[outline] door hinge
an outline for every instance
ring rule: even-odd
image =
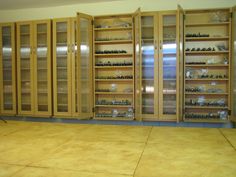
[[[133,113],[135,113],[135,108],[133,108]]]
[[[93,106],[92,111],[93,112],[95,112],[95,108]]]
[[[228,110],[228,115],[231,116],[231,110]]]
[[[233,18],[233,12],[230,12],[230,18]]]
[[[94,24],[94,20],[91,20],[91,24],[93,27]]]
[[[186,15],[184,13],[183,17],[184,21],[186,19]]]

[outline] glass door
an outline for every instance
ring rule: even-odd
[[[77,51],[77,18],[71,18],[71,57],[72,81],[72,115],[73,117],[77,117],[78,115],[78,68]]]
[[[0,40],[1,44],[0,45],[1,50],[0,53],[0,72],[1,70],[0,77],[1,75],[0,81],[1,81],[0,85],[1,95],[0,94],[1,101],[0,103],[1,107],[0,112],[3,114],[16,114],[16,91],[15,66],[15,45],[14,24],[2,24],[0,27],[0,31],[1,35]]]
[[[35,73],[35,105],[36,115],[43,115],[48,116],[52,114],[51,107],[52,106],[51,101],[52,103],[51,96],[51,51],[50,53],[51,45],[50,47],[51,43],[50,44],[51,38],[51,33],[50,20],[48,21],[39,21],[35,22],[34,27],[34,31],[35,31],[34,35],[35,42],[34,43],[35,49],[34,47],[35,57],[34,55],[35,67],[34,69]]]
[[[84,118],[88,118],[93,117],[93,111],[92,113],[93,105],[93,89],[92,85],[93,81],[92,72],[92,17],[85,14],[79,13],[77,15],[78,28],[77,26],[77,31],[78,52],[78,67],[77,71],[78,81],[77,85],[78,91],[78,108],[79,118],[83,119]]]
[[[176,119],[176,108],[177,104],[176,99],[177,99],[176,92],[177,84],[176,80],[177,58],[177,42],[176,35],[177,37],[176,31],[177,27],[176,26],[176,12],[171,13],[167,12],[168,13],[162,12],[164,13],[161,13],[160,25],[161,29],[160,34],[161,37],[160,42],[160,80],[160,98],[161,102],[159,106],[160,110],[160,118],[161,120]]]
[[[23,114],[32,114],[33,110],[32,104],[33,102],[33,82],[32,84],[33,78],[33,70],[32,72],[33,65],[32,58],[33,54],[32,43],[32,24],[30,23],[18,23],[17,26],[17,61],[18,67],[17,65],[18,71],[17,70],[18,74],[17,73],[18,81],[18,112],[20,115]]]
[[[141,38],[142,66],[142,115],[144,119],[153,119],[158,117],[154,115],[158,113],[158,109],[155,109],[155,106],[159,104],[154,102],[158,102],[157,93],[157,89],[158,89],[156,85],[158,81],[158,61],[156,41],[157,31],[156,33],[157,28],[156,23],[156,13],[152,14],[146,13],[148,14],[142,13],[141,22]]]
[[[232,98],[231,96],[232,100],[232,106],[231,104],[233,112],[231,118],[235,123],[236,121],[236,70],[235,72],[236,64],[236,7],[235,5],[232,9],[233,16],[232,21],[232,50],[233,50],[232,53],[232,57],[233,63],[232,61],[233,66],[231,68],[233,73],[232,76],[233,76],[232,83]]]
[[[71,58],[70,37],[70,20],[69,18],[67,19],[57,19],[53,21],[53,61],[54,65],[53,69],[54,79],[54,93],[54,115],[57,116],[71,116],[71,71],[70,67],[71,63],[70,58]]]
[[[135,60],[135,119],[138,120],[142,120],[142,88],[141,90],[142,84],[142,73],[141,68],[142,64],[141,47],[141,12],[139,8],[134,14],[134,32],[135,36],[134,40],[135,48],[135,56],[134,54]]]

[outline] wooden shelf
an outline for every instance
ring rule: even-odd
[[[130,121],[134,120],[133,116],[132,118],[126,117],[122,118],[112,117],[94,117],[95,120],[108,120],[121,121]]]
[[[132,30],[132,27],[111,27],[109,28],[94,28],[95,31],[117,31],[128,30]]]
[[[212,27],[217,26],[228,25],[231,23],[227,22],[220,22],[216,23],[197,23],[187,24],[184,26],[189,27],[205,27],[214,26]]]
[[[97,81],[108,82],[124,82],[133,81],[133,79],[95,79],[95,81],[96,81],[99,82]]]
[[[132,105],[94,105],[97,107],[122,107],[129,108],[134,106]]]
[[[227,67],[230,65],[226,64],[185,64],[186,67]]]
[[[200,41],[220,41],[229,40],[229,37],[227,36],[223,37],[187,37],[186,36],[185,41],[189,42]]]
[[[142,94],[147,95],[154,95],[154,92],[142,92]]]
[[[228,109],[228,107],[212,106],[185,106],[185,108],[190,109]]]
[[[95,57],[132,57],[133,55],[134,54],[123,53],[119,53],[121,54],[118,53],[116,54],[94,54]]]
[[[225,54],[229,54],[229,51],[185,51],[185,54],[188,55],[212,55]]]
[[[176,95],[178,93],[174,92],[163,92],[164,95]]]
[[[154,81],[154,78],[142,78],[143,81]]]
[[[210,78],[208,79],[184,79],[187,81],[228,81],[228,79],[217,79],[211,78],[213,79]]]
[[[154,65],[142,65],[143,68],[154,68]]]
[[[141,25],[141,28],[154,28],[154,25]]]
[[[185,95],[228,95],[228,93],[211,93],[201,92],[203,93],[199,92],[185,92]]]
[[[133,66],[96,66],[93,68],[100,69],[111,69],[124,68],[124,69],[127,68],[133,68]]]
[[[95,92],[96,95],[102,94],[107,95],[133,95],[133,92]]]
[[[95,41],[95,44],[99,45],[99,44],[103,45],[110,44],[132,44],[133,41],[131,40],[112,40],[108,41]]]
[[[165,24],[163,25],[164,29],[165,27],[169,28],[176,27],[176,24]]]
[[[188,118],[184,118],[184,122],[199,122],[203,123],[201,122],[208,123],[225,123],[229,121],[227,120],[213,119],[196,119],[198,118],[194,119]]]

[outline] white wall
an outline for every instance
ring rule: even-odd
[[[178,3],[185,9],[211,8],[215,8],[230,7],[236,4],[236,0],[124,0],[122,1],[105,2],[95,3],[79,4],[63,6],[43,8],[20,9],[16,10],[0,10],[0,22],[11,22],[29,20],[45,19],[52,18],[69,17],[76,16],[76,12],[80,12],[85,13],[92,15],[103,15],[108,14],[127,13],[131,13],[135,11],[140,6],[142,11],[149,11],[168,10],[172,10],[176,9]]]

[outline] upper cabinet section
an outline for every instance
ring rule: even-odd
[[[1,105],[0,110],[1,114],[6,115],[15,115],[16,113],[16,80],[15,51],[15,27],[14,23],[9,23],[11,24],[0,24],[0,77],[0,107]]]

